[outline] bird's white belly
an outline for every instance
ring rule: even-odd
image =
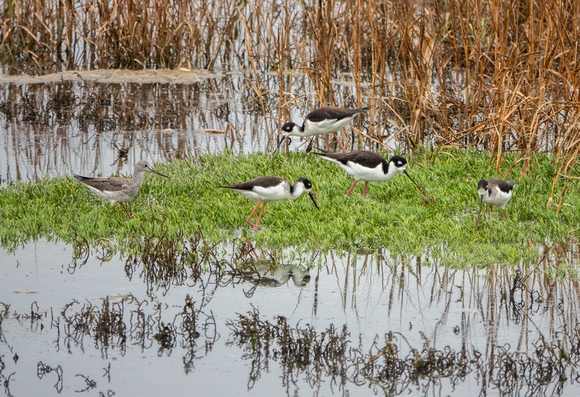
[[[90,186],[86,185],[92,192],[103,199],[112,202],[110,203],[121,202],[127,202],[131,200],[136,194],[132,195],[128,194],[122,194],[118,191],[113,192],[109,191],[102,191],[94,188]]]
[[[310,136],[319,135],[337,132],[351,122],[352,118],[345,118],[338,121],[336,120],[329,120],[316,123],[307,122],[305,129],[305,135]]]
[[[351,162],[347,162],[347,165],[339,164],[344,171],[358,180],[373,182],[377,182],[384,181],[391,179],[394,175],[384,174],[382,164],[377,165],[377,167],[373,168],[369,168],[363,167],[358,164]]]
[[[238,191],[247,198],[251,200],[257,201],[262,200],[266,202],[282,200],[283,199],[290,199],[294,198],[290,196],[288,191],[285,189],[283,185],[279,185],[274,187],[265,188],[258,186],[254,187],[252,191],[242,190]]]
[[[497,206],[501,208],[502,207],[510,200],[512,195],[512,191],[511,190],[508,194],[500,190],[498,190],[498,191],[491,195],[491,196],[487,194],[483,196],[483,202],[488,204]]]

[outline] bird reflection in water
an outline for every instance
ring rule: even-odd
[[[302,270],[299,266],[288,264],[277,264],[273,261],[269,260],[257,260],[253,262],[253,268],[240,271],[244,280],[249,282],[254,285],[251,290],[245,293],[247,297],[251,297],[258,286],[264,287],[275,288],[280,287],[288,283],[291,278],[295,286],[300,288],[305,287],[310,281],[311,277],[308,270]]]

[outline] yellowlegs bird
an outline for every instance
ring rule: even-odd
[[[285,123],[282,127],[283,134],[274,153],[278,150],[283,141],[290,136],[294,136],[307,137],[320,135],[334,133],[337,141],[343,152],[347,152],[338,137],[337,132],[351,122],[356,115],[369,109],[371,107],[366,107],[355,109],[349,109],[337,107],[324,107],[315,110],[308,114],[305,119],[301,127],[293,122]],[[326,137],[327,147],[328,149],[328,137]]]
[[[321,153],[315,153],[323,158],[336,164],[355,179],[347,194],[348,197],[359,180],[365,181],[362,195],[365,198],[368,182],[377,182],[389,180],[398,174],[403,172],[421,191],[421,189],[406,171],[406,167],[407,163],[406,159],[400,156],[393,156],[388,162],[380,155],[370,151],[363,150],[359,151],[354,151],[347,153],[335,153],[324,151]]]
[[[138,194],[143,182],[143,177],[146,172],[152,172],[168,179],[168,177],[156,171],[148,162],[141,160],[135,165],[135,172],[132,179],[129,179],[121,177],[97,178],[74,175],[75,179],[89,188],[95,194],[103,199],[108,201],[112,204],[118,202],[122,204],[132,199]]]
[[[490,205],[490,210],[493,214],[492,206],[497,206],[502,209],[504,218],[506,218],[505,206],[512,196],[512,192],[515,185],[514,181],[511,180],[507,182],[503,180],[495,178],[485,180],[483,179],[478,182],[478,193],[480,197],[480,212],[483,203],[486,203]]]
[[[230,189],[240,193],[250,200],[259,201],[246,221],[250,225],[256,230],[260,229],[259,224],[261,218],[264,211],[265,205],[268,202],[286,199],[298,199],[305,191],[309,194],[316,208],[320,210],[320,207],[312,190],[312,184],[307,178],[298,178],[293,186],[288,180],[283,178],[274,176],[262,176],[246,182],[239,183],[229,186],[219,186],[222,188]],[[252,217],[262,202],[263,205],[255,224],[251,222]]]

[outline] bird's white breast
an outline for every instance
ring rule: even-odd
[[[502,191],[496,187],[492,187],[491,192],[487,191],[483,196],[483,202],[488,204],[497,206],[503,209],[506,203],[511,199],[512,195],[512,189],[507,193]]]
[[[332,119],[325,120],[318,122],[314,123],[308,120],[305,121],[305,130],[304,134],[308,136],[320,135],[324,134],[333,133],[341,129],[350,123],[353,117],[348,117],[340,120]]]

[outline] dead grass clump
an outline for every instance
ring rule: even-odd
[[[127,257],[125,268],[126,275],[131,279],[134,271],[138,268],[142,270],[141,276],[145,279],[148,291],[159,288],[168,290],[171,285],[182,285],[188,277],[188,268],[192,271],[191,277],[198,278],[200,270],[196,261],[196,252],[200,239],[195,237],[188,241],[168,235],[168,232],[162,225],[159,230],[149,234],[142,239],[131,242],[129,246],[130,251],[135,253]]]
[[[128,343],[146,350],[158,345],[159,353],[171,354],[173,348],[180,347],[185,350],[184,363],[187,372],[193,368],[194,360],[198,359],[209,352],[218,338],[215,319],[212,314],[203,313],[203,304],[197,304],[187,295],[183,309],[171,321],[163,321],[162,305],[151,305],[152,310],[145,311],[152,302],[147,300],[139,301],[130,295],[117,301],[113,302],[106,298],[102,300],[102,306],[87,304],[80,306],[79,302],[74,301],[66,305],[59,316],[53,317],[52,326],[58,329],[58,338],[55,343],[60,347],[61,343],[70,351],[73,344],[84,350],[84,340],[87,336],[94,340],[95,346],[101,350],[102,355],[106,357],[109,349],[118,349],[124,354]]]
[[[313,384],[321,380],[323,372],[334,379],[345,379],[347,368],[347,349],[350,334],[346,330],[346,325],[339,333],[333,325],[321,334],[317,333],[312,326],[308,325],[304,328],[292,328],[287,323],[286,318],[278,316],[276,324],[261,320],[258,310],[254,309],[248,316],[238,315],[238,320],[226,322],[234,336],[236,342],[228,342],[244,348],[253,362],[253,372],[250,376],[250,389],[259,377],[262,370],[267,370],[269,359],[277,361],[282,365],[285,381],[294,382],[299,374],[307,374],[309,382]]]
[[[41,361],[37,365],[37,378],[41,379],[50,374],[53,373],[57,376],[57,381],[54,387],[56,391],[60,394],[63,388],[63,379],[64,381],[63,371],[61,365],[57,365],[56,369]]]
[[[220,55],[232,52],[232,39],[239,35],[238,26],[239,16],[238,9],[222,2],[175,2],[169,1],[152,3],[144,0],[126,1],[99,1],[81,6],[69,3],[30,1],[25,3],[8,1],[2,9],[4,58],[9,64],[12,71],[26,70],[43,74],[51,71],[77,68],[80,64],[84,68],[118,68],[141,69],[146,68],[211,67]]]
[[[0,302],[0,328],[1,326],[3,321],[9,314],[10,309],[10,305],[2,302]]]

